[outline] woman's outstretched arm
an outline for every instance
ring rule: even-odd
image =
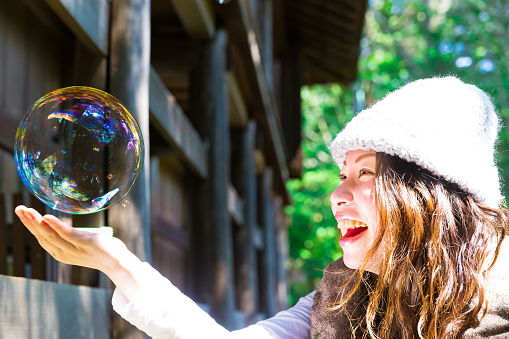
[[[105,235],[76,230],[52,215],[41,216],[36,210],[19,205],[15,211],[23,223],[37,239],[43,248],[57,260],[64,263],[97,269],[106,274],[117,287],[113,297],[113,308],[123,317],[153,338],[162,339],[214,338],[221,339],[230,339],[309,338],[309,314],[312,302],[312,294],[302,299],[294,308],[280,313],[272,318],[238,331],[229,332],[187,297],[149,265],[140,261],[134,254],[129,251],[121,240]]]
[[[76,265],[100,270],[107,275],[128,300],[132,300],[138,291],[140,282],[138,281],[136,272],[141,269],[142,263],[134,254],[129,251],[122,241],[116,238],[105,235],[91,233],[74,229],[54,216],[50,215],[41,216],[36,210],[22,206],[17,206],[15,212],[23,223],[36,238],[42,247],[57,260],[67,264]]]

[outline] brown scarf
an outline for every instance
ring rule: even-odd
[[[344,264],[342,259],[340,259],[325,268],[323,278],[315,293],[310,315],[311,321],[311,339],[341,339],[362,338],[366,336],[365,325],[365,314],[369,288],[376,283],[376,274],[367,273],[358,289],[343,310],[331,311],[327,309],[334,306],[338,299],[338,295],[346,285],[353,287],[357,279],[355,270],[348,269]],[[509,238],[506,238],[502,246],[497,262],[489,273],[489,287],[486,294],[488,301],[487,314],[480,321],[476,327],[466,330],[460,337],[464,339],[493,338],[500,339],[509,337]],[[348,289],[343,293],[349,293]]]
[[[357,281],[357,271],[347,268],[344,264],[342,257],[325,268],[323,278],[318,287],[314,296],[313,304],[311,310],[311,338],[333,338],[340,339],[361,338],[364,331],[364,319],[368,297],[368,288],[376,282],[376,275],[368,272],[357,290],[350,300],[343,308],[332,311],[327,309],[337,304],[339,297],[339,293],[349,293],[348,287],[354,287]]]

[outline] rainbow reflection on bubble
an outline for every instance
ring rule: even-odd
[[[52,92],[39,99],[25,114],[17,130],[15,141],[15,162],[19,174],[26,187],[40,200],[53,209],[75,214],[87,214],[106,209],[123,200],[134,184],[142,169],[144,154],[144,145],[140,129],[132,116],[119,100],[107,93],[90,87],[66,87]]]

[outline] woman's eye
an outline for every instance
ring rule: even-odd
[[[345,175],[341,174],[339,175],[340,181],[342,181],[346,180],[347,177]]]
[[[374,171],[367,169],[362,169],[360,172],[361,177],[363,175],[374,175]]]

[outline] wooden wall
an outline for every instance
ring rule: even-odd
[[[71,224],[97,226],[107,223],[137,256],[150,263],[229,329],[240,328],[271,315],[286,307],[286,291],[284,265],[287,253],[284,207],[289,201],[284,185],[288,177],[286,146],[279,122],[285,104],[278,93],[291,93],[298,96],[295,85],[287,92],[279,88],[283,82],[272,47],[272,0],[234,1],[226,7],[200,0],[91,0],[87,1],[55,0],[35,1],[0,1],[0,166],[3,175],[0,181],[0,230],[5,236],[0,243],[0,273],[14,290],[30,285],[25,291],[26,302],[53,310],[49,319],[40,319],[28,311],[27,317],[52,324],[56,322],[69,284],[81,285],[83,296],[94,302],[102,298],[101,306],[108,312],[110,286],[105,277],[94,271],[58,264],[46,255],[15,220],[12,211],[18,201],[58,215]],[[13,157],[14,134],[21,117],[35,100],[50,91],[70,85],[86,85],[106,90],[124,102],[141,126],[147,148],[143,175],[127,199],[106,212],[84,216],[70,216],[50,210],[33,200],[18,178]],[[113,338],[143,338],[141,333],[116,316],[111,322],[103,314],[84,313],[93,321],[100,321]],[[25,253],[13,254],[16,232],[27,242],[20,246],[45,264],[26,271],[34,259]],[[53,290],[51,300],[36,298],[45,289]],[[18,338],[30,337],[29,332],[15,332]],[[257,39],[249,42],[249,32],[255,30]],[[13,255],[18,259],[15,270],[11,268]],[[33,278],[47,280],[39,283],[30,284]],[[250,47],[260,43],[259,54]],[[298,119],[298,115],[287,114],[286,119]],[[9,297],[2,292],[2,306]],[[13,275],[26,279],[9,278]]]

